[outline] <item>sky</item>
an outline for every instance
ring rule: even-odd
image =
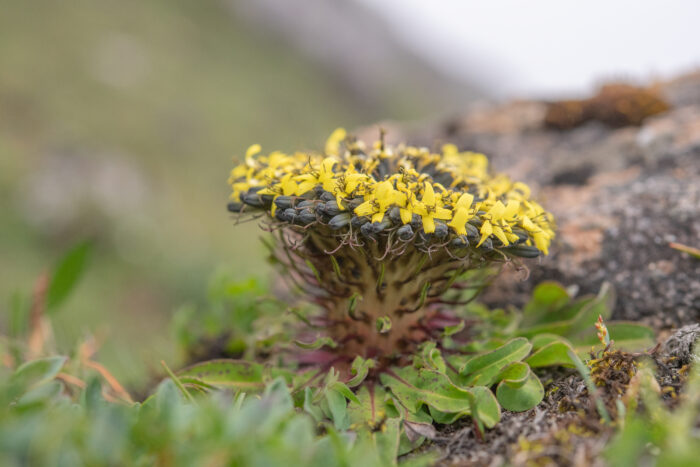
[[[571,94],[585,94],[605,80],[623,79],[642,82],[671,76],[700,67],[700,2],[692,0],[589,0],[585,1],[543,0],[526,2],[521,0],[468,1],[464,0],[357,0],[378,12],[388,23],[401,42],[441,70],[454,76],[476,82],[497,97],[531,96],[550,97]]]

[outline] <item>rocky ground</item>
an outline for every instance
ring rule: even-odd
[[[558,237],[550,255],[531,267],[527,280],[514,280],[515,271],[506,271],[482,298],[492,306],[522,305],[536,284],[543,280],[555,280],[582,293],[596,293],[604,281],[611,282],[618,294],[613,319],[642,321],[656,329],[663,344],[653,354],[660,386],[683,390],[679,370],[700,330],[700,261],[670,247],[671,242],[700,248],[700,72],[642,89],[613,86],[588,100],[551,103],[540,101],[524,101],[477,105],[448,120],[431,124],[402,125],[386,122],[387,140],[434,147],[447,142],[488,155],[495,169],[529,183],[546,208],[553,212],[558,222]],[[536,409],[523,413],[505,413],[502,422],[481,441],[471,425],[446,428],[434,442],[441,452],[443,465],[501,465],[507,462],[517,465],[601,465],[600,453],[611,432],[600,424],[579,374],[572,371],[542,375],[548,381],[546,398]],[[360,138],[371,139],[376,136],[376,126],[360,131]],[[614,383],[624,390],[628,381]]]
[[[505,273],[494,289],[499,293],[486,293],[483,298],[492,305],[522,304],[535,284],[548,278],[578,289],[581,293],[596,292],[604,281],[611,281],[618,295],[614,319],[641,320],[661,331],[700,321],[700,262],[671,248],[670,242],[700,247],[700,71],[639,92],[650,92],[665,102],[667,111],[644,118],[645,108],[636,108],[635,96],[610,97],[603,110],[609,113],[620,106],[620,112],[609,118],[592,118],[568,129],[553,128],[547,124],[551,103],[540,101],[516,101],[495,105],[476,105],[462,115],[434,124],[399,125],[389,122],[382,124],[390,141],[431,146],[453,141],[461,148],[487,153],[495,169],[532,184],[537,197],[557,217],[558,238],[550,256],[531,266],[527,281],[515,281]],[[361,137],[370,139],[376,136],[377,127],[363,129]]]

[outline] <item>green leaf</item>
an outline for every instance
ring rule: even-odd
[[[556,314],[570,301],[570,295],[559,283],[549,281],[540,283],[534,290],[530,301],[524,308],[522,326],[529,326],[549,322],[553,319],[558,320],[562,319]]]
[[[458,333],[464,329],[465,325],[465,321],[461,320],[458,324],[451,326],[446,326],[443,330],[443,335],[444,337],[448,337]]]
[[[262,390],[267,382],[278,376],[282,376],[290,382],[294,374],[285,370],[274,368],[268,368],[260,364],[246,361],[230,359],[218,359],[196,364],[179,371],[177,375],[182,378],[192,377],[208,385],[219,387],[231,387],[244,390]]]
[[[455,419],[465,415],[476,414],[480,419],[483,415],[484,422],[488,427],[496,419],[500,418],[500,411],[493,395],[487,388],[464,388],[456,386],[446,375],[429,369],[416,369],[409,366],[380,375],[380,379],[391,391],[398,401],[411,412],[417,412],[425,404],[432,410],[452,414],[451,418]]]
[[[465,378],[459,380],[460,385],[467,386],[478,385],[489,386],[496,382],[498,374],[508,365],[521,360],[527,356],[533,346],[524,338],[520,337],[510,340],[505,344],[490,352],[478,356],[468,361],[464,367],[460,370],[460,374]]]
[[[77,284],[83,273],[92,247],[91,243],[86,241],[79,244],[74,247],[61,258],[52,272],[50,282],[47,293],[46,302],[47,311],[51,311],[63,303]]]
[[[590,395],[594,400],[597,409],[600,416],[605,422],[607,424],[611,424],[611,419],[603,401],[598,395],[597,389],[590,375],[589,369],[572,349],[567,353],[582,377],[586,385]]]
[[[315,394],[313,389],[309,387],[305,388],[304,396],[303,409],[313,417],[316,422],[319,422],[323,420],[323,412],[315,401]]]
[[[333,389],[326,390],[325,398],[331,415],[331,421],[333,421],[335,428],[339,430],[345,430],[350,426],[350,421],[347,410],[347,401],[345,395],[338,391]]]
[[[366,385],[363,385],[356,394],[357,402],[351,400],[347,408],[351,424],[354,427],[367,426],[371,428],[376,428],[379,423],[387,416],[386,407],[386,392],[380,385],[373,385],[371,389]]]
[[[574,351],[570,344],[562,340],[557,340],[551,342],[537,350],[524,361],[532,368],[535,368],[551,366],[562,366],[573,367],[574,363],[567,352]]]
[[[18,367],[11,378],[11,383],[18,391],[22,392],[53,380],[60,371],[67,360],[66,356],[56,356],[30,361]]]
[[[48,402],[58,396],[63,390],[63,384],[59,381],[49,381],[48,383],[37,386],[22,395],[17,401],[14,407],[19,408],[26,408],[32,406],[39,405],[43,403]]]
[[[359,403],[359,401],[354,393],[342,382],[336,381],[329,385],[329,389],[336,391],[343,395],[347,399],[354,402]]]
[[[544,394],[544,389],[538,377],[531,371],[529,366],[526,363],[518,362],[513,364],[503,372],[502,379],[497,388],[496,395],[501,406],[507,410],[518,412],[528,410],[534,407],[542,401]]]
[[[314,341],[310,343],[306,343],[298,340],[295,341],[295,344],[300,347],[307,350],[316,350],[322,347],[327,346],[331,348],[337,347],[336,342],[331,338],[327,336],[323,336],[318,338]]]
[[[393,418],[384,421],[380,430],[364,430],[358,433],[358,439],[351,453],[350,458],[355,460],[348,465],[365,465],[369,461],[370,465],[385,466],[396,466],[399,453],[399,447],[401,431],[401,419]],[[358,462],[358,459],[363,459],[364,462]],[[372,453],[371,457],[367,456]]]
[[[377,332],[381,333],[379,334],[384,334],[390,331],[392,326],[391,319],[387,316],[381,316],[376,319],[376,324],[375,322]]]
[[[443,412],[470,414],[470,403],[473,397],[469,391],[453,384],[446,375],[427,369],[417,369],[410,367],[397,369],[392,373],[383,373],[380,377],[382,383],[389,387],[394,396],[411,412],[417,412],[424,403]]]
[[[581,309],[581,310],[572,321],[572,327],[575,334],[582,330],[585,331],[592,329],[600,316],[606,321],[610,318],[616,299],[616,295],[612,286],[607,282],[602,285],[597,297]]]
[[[472,404],[472,416],[488,428],[492,428],[500,421],[501,413],[499,405],[493,393],[489,388],[482,386],[476,386],[470,389],[474,397]]]
[[[365,379],[368,373],[369,369],[374,368],[375,364],[375,360],[371,359],[365,359],[358,355],[353,362],[351,369],[351,372],[354,376],[346,383],[350,387],[355,387],[361,384]]]
[[[611,314],[615,300],[615,294],[613,289],[608,283],[604,283],[597,297],[584,297],[564,307],[556,308],[547,308],[545,314],[538,315],[538,319],[529,321],[524,319],[516,334],[523,337],[532,338],[541,334],[554,334],[570,338],[581,332],[587,332],[596,322],[599,315],[607,320]]]
[[[439,349],[437,349],[435,342],[426,342],[420,346],[420,362],[423,367],[434,370],[441,373],[446,373],[447,371],[446,364]]]

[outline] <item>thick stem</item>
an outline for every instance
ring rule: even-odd
[[[327,332],[338,344],[336,352],[351,359],[358,355],[367,358],[376,358],[381,365],[412,353],[420,343],[437,338],[442,330],[434,324],[446,321],[431,319],[439,314],[437,299],[453,284],[458,274],[466,270],[479,268],[482,264],[477,257],[456,258],[440,248],[427,253],[411,245],[392,245],[391,237],[384,236],[377,239],[361,239],[365,244],[345,243],[338,247],[339,238],[328,232],[305,232],[305,237],[289,235],[280,247],[288,251],[277,255],[287,261],[299,277],[307,279],[306,290],[316,289],[315,295],[324,308],[323,320],[328,323]]]

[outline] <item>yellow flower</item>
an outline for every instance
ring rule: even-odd
[[[390,233],[406,224],[411,224],[411,229],[403,229],[404,238],[417,227],[411,223],[416,215],[420,217],[423,231],[428,234],[436,232],[436,221],[444,221],[449,236],[466,236],[469,221],[481,224],[478,248],[489,238],[497,240],[492,247],[506,251],[513,245],[530,246],[546,254],[554,235],[554,223],[551,215],[530,198],[530,187],[501,174],[492,174],[488,168],[488,159],[482,154],[460,151],[454,144],[443,145],[441,153],[431,153],[428,149],[401,145],[393,147],[378,143],[367,147],[364,143],[349,139],[344,129],[338,128],[327,140],[324,153],[301,153],[287,154],[277,151],[265,155],[258,144],[248,147],[244,162],[230,172],[229,183],[233,190],[231,197],[233,203],[244,203],[255,209],[266,209],[274,219],[292,223],[327,225],[333,229],[350,228],[350,223],[362,226],[364,221],[356,218],[369,217],[373,223],[381,223],[363,231],[370,235],[381,232]],[[229,208],[234,212],[240,212],[239,204]]]
[[[413,203],[413,212],[421,216],[424,230],[427,234],[433,233],[435,230],[435,219],[447,220],[451,218],[452,214],[450,210],[443,207],[441,198],[436,197],[432,184],[426,182],[424,185],[424,191],[421,201]]]
[[[455,204],[453,217],[448,225],[453,228],[458,235],[467,235],[466,224],[469,219],[473,217],[469,211],[475,197],[470,193],[463,193]]]

